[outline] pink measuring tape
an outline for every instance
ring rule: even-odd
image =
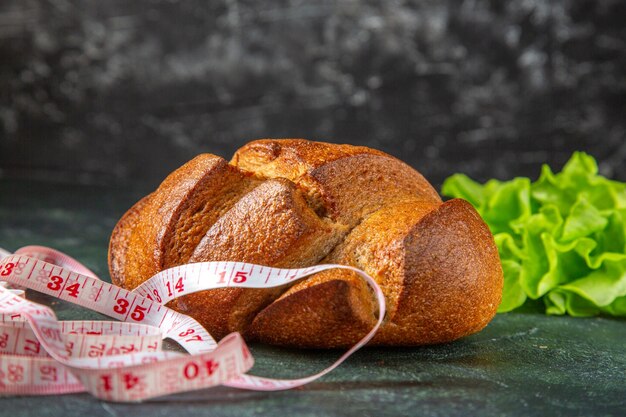
[[[56,394],[86,391],[99,398],[112,401],[137,401],[173,393],[221,385],[245,389],[269,391],[284,390],[304,385],[332,371],[374,336],[385,316],[385,298],[378,284],[365,272],[349,266],[328,264],[298,269],[282,269],[236,262],[206,262],[177,266],[158,273],[132,292],[103,281],[75,259],[53,249],[37,246],[20,248],[14,255],[0,249],[0,280],[8,283],[13,289],[0,286],[0,393],[21,395]],[[362,277],[372,289],[378,303],[378,321],[368,334],[329,367],[312,376],[291,380],[263,378],[245,373],[253,366],[253,359],[241,335],[233,332],[218,343],[197,321],[164,306],[172,299],[198,291],[226,287],[269,288],[285,285],[315,273],[336,268],[352,270]],[[121,321],[59,321],[49,307],[26,300],[20,288],[32,289],[104,314]],[[169,337],[182,346],[189,354],[161,350],[161,340]]]

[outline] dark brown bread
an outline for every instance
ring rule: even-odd
[[[470,204],[458,199],[442,203],[436,192],[418,172],[389,155],[367,148],[290,139],[254,141],[238,150],[230,163],[213,155],[200,155],[170,175],[156,191],[139,202],[122,217],[111,236],[109,263],[113,282],[130,290],[162,269],[189,262],[222,260],[241,261],[280,267],[300,267],[323,263],[337,263],[355,266],[368,272],[382,287],[389,310],[384,324],[370,344],[387,345],[414,345],[447,342],[480,330],[491,320],[501,299],[502,271],[492,235]],[[173,307],[198,319],[218,339],[233,331],[241,331],[247,339],[286,346],[331,348],[352,345],[376,323],[376,305],[368,286],[352,272],[332,269],[315,275],[288,288],[266,289],[225,288],[192,294],[174,301]]]

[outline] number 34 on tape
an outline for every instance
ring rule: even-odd
[[[163,395],[221,385],[245,389],[271,391],[288,389],[304,385],[330,372],[371,339],[379,328],[385,315],[385,299],[377,283],[363,271],[347,266],[328,264],[299,269],[281,269],[236,262],[206,262],[178,266],[158,273],[132,292],[103,281],[76,260],[56,250],[39,246],[27,246],[12,254],[0,249],[0,280],[8,284],[0,286],[0,394],[31,395],[56,394],[86,391],[99,398],[112,401],[138,401]],[[315,273],[333,268],[352,269],[368,283],[377,299],[379,312],[378,322],[367,335],[329,367],[314,375],[294,380],[276,379],[253,376],[246,373],[253,365],[253,359],[241,335],[233,332],[218,343],[195,319],[165,307],[166,303],[178,297],[198,291],[224,287],[269,288],[285,285]],[[26,300],[21,288],[32,289],[107,315],[120,321],[59,321],[49,307]],[[188,354],[161,350],[161,340],[168,337],[182,346]]]

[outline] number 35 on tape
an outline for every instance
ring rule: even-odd
[[[56,250],[39,246],[27,246],[12,254],[0,249],[0,279],[12,287],[32,289],[104,314],[121,321],[59,321],[49,307],[26,300],[19,291],[0,286],[0,393],[21,395],[56,394],[86,391],[99,398],[114,401],[138,401],[163,395],[221,385],[245,389],[271,391],[288,389],[304,385],[330,372],[371,339],[381,324],[385,314],[385,299],[377,283],[363,271],[347,266],[328,264],[299,269],[281,269],[236,262],[206,262],[178,266],[158,273],[131,292],[101,280],[76,260]],[[195,319],[165,307],[166,303],[178,297],[198,291],[227,287],[268,288],[285,285],[315,273],[333,268],[352,269],[369,284],[378,301],[379,315],[377,323],[367,335],[329,367],[314,375],[294,380],[276,379],[253,376],[246,373],[253,365],[253,359],[241,335],[233,332],[218,343]],[[168,337],[182,346],[188,354],[161,350],[161,341]]]

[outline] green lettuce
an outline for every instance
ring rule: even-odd
[[[602,313],[617,316],[626,316],[626,183],[610,180],[598,174],[597,162],[592,157],[582,152],[575,152],[560,173],[554,173],[544,164],[539,180],[532,182],[527,178],[516,178],[510,181],[491,180],[484,184],[479,184],[463,174],[455,174],[444,182],[442,193],[447,196],[466,199],[475,207],[492,231],[501,259],[504,275],[503,297],[498,312],[505,312],[513,310],[532,300],[543,300],[547,314],[581,316],[590,316]]]

